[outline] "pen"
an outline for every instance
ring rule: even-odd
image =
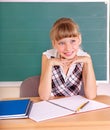
[[[75,112],[77,112],[81,109],[85,107],[89,102],[88,100],[87,102],[86,102],[82,104],[77,108]]]

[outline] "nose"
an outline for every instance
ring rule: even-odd
[[[67,51],[70,51],[72,47],[70,43],[67,43],[65,47],[66,52]]]

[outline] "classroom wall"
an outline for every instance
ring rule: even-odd
[[[0,87],[0,99],[5,98],[12,98],[19,97],[20,93],[20,87],[16,86],[12,87]],[[110,96],[110,83],[106,84],[108,83],[100,83],[96,85],[98,86],[97,89],[97,95],[106,95]]]
[[[6,98],[19,97],[20,90],[20,86],[18,87],[19,86],[9,87],[5,86],[7,87],[0,87],[0,100],[2,98]]]

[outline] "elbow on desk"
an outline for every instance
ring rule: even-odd
[[[95,99],[97,95],[97,87],[95,87],[95,89],[91,91],[89,90],[90,91],[85,91],[84,96],[85,94],[85,97],[91,100]]]
[[[94,95],[86,95],[85,97],[88,99],[92,100],[96,98],[97,94],[92,94]]]
[[[39,93],[39,96],[41,100],[45,100],[43,101],[49,100],[50,96]]]
[[[50,96],[47,94],[43,92],[45,91],[42,92],[39,88],[38,92],[40,99],[45,101],[49,99]]]
[[[41,96],[40,95],[40,99],[44,101],[50,100],[49,99],[49,97]]]

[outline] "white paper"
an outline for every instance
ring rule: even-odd
[[[90,100],[79,95],[77,96],[75,96],[63,98],[56,100],[58,99],[51,100],[49,101],[56,103],[60,105],[65,106],[68,108],[72,109],[72,110],[76,111],[79,106],[84,103],[88,101],[90,102],[85,106],[83,107],[85,108],[80,109],[79,113],[80,112],[83,112],[95,110],[105,108],[109,106],[109,105],[99,102],[92,100]]]
[[[38,122],[41,121],[49,119],[58,117],[68,115],[74,113],[74,112],[67,110],[52,104],[45,101],[40,101],[42,102],[34,103],[33,105],[29,115],[29,118]]]
[[[66,97],[58,99],[50,100],[49,99],[50,102],[47,102],[49,101],[42,101],[35,103],[34,102],[30,112],[29,117],[29,118],[38,122],[41,121],[54,118],[59,117],[60,117],[76,113],[77,112],[75,112],[78,107],[82,105],[81,104],[85,103],[85,102],[89,101],[89,103],[81,109],[77,113],[85,112],[99,109],[110,107],[110,105],[109,105],[102,103],[92,100],[89,100],[83,97],[78,95],[79,96]],[[59,107],[62,106],[65,107],[69,108],[70,109],[74,111],[72,111],[68,110],[61,107]],[[59,106],[55,105],[51,103],[49,103],[52,102],[59,105],[61,105]]]

